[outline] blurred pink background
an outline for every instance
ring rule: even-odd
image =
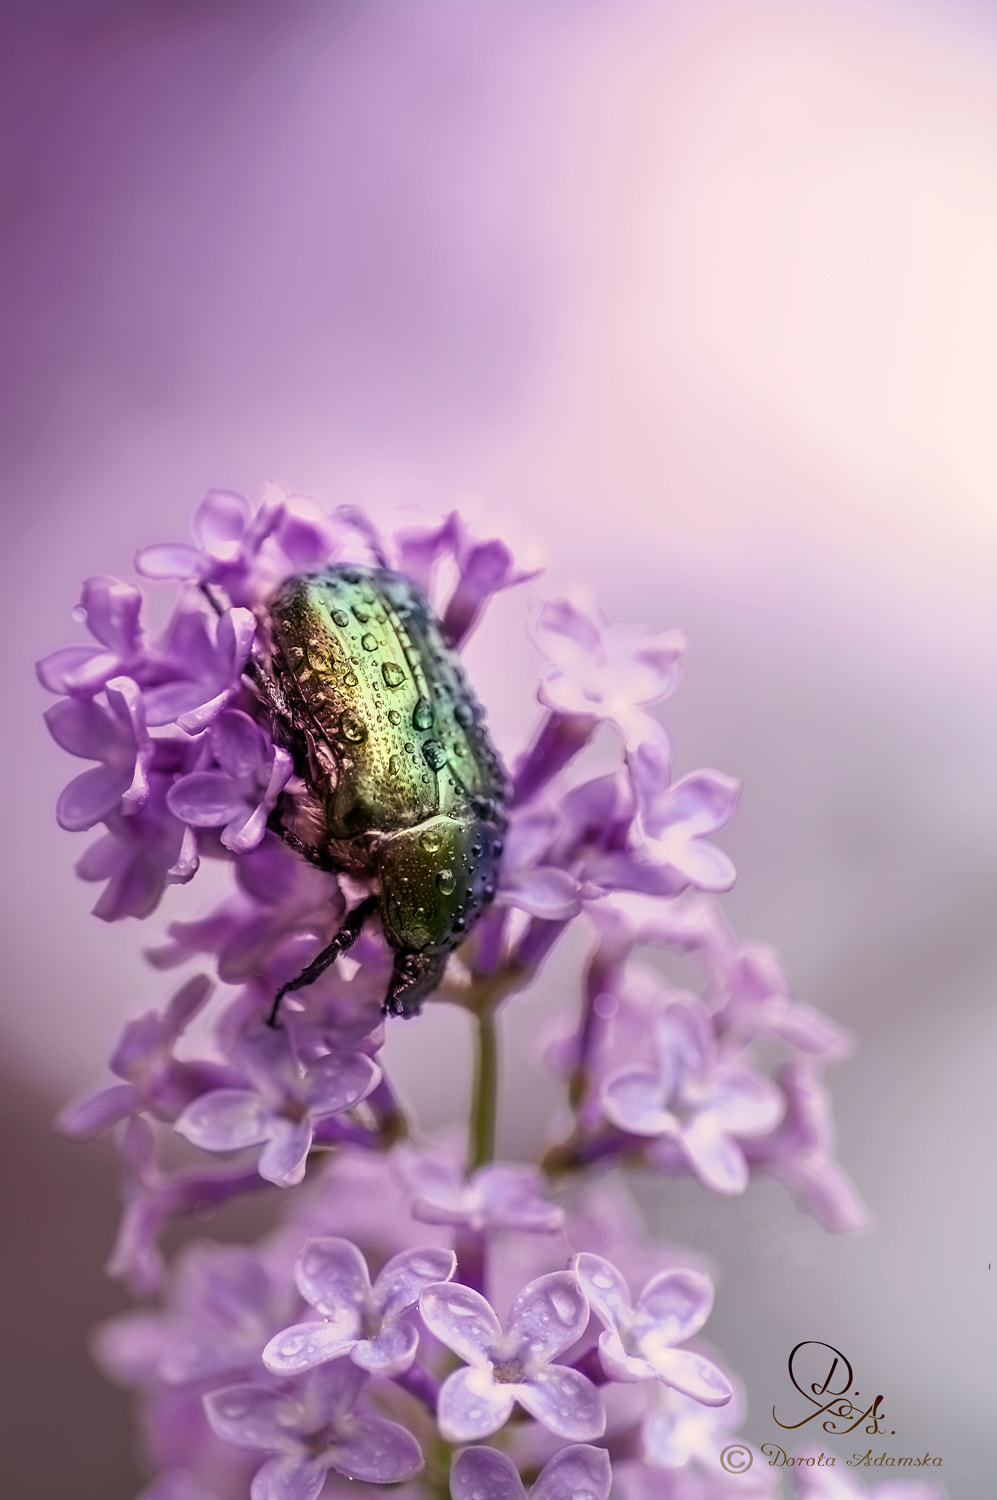
[[[337,504],[465,506],[548,556],[548,588],[585,583],[611,617],[689,630],[686,684],[665,708],[680,771],[712,764],[745,779],[743,806],[725,842],[742,874],[727,907],[740,935],[779,945],[801,994],[855,1032],[859,1053],[831,1074],[844,1161],[876,1213],[874,1233],[831,1241],[768,1182],[732,1203],[674,1183],[649,1196],[663,1232],[714,1255],[721,1287],[709,1334],[747,1382],[750,1439],[770,1439],[790,1346],[811,1337],[835,1343],[883,1396],[902,1451],[941,1454],[952,1500],[993,1493],[993,1160],[994,541],[997,530],[997,16],[989,5],[877,0],[506,0],[400,6],[309,0],[6,0],[1,12],[3,492],[6,506],[7,693],[4,1066],[6,1488],[48,1500],[125,1500],[137,1490],[123,1401],[87,1366],[83,1331],[119,1299],[99,1276],[115,1216],[112,1153],[52,1139],[48,1120],[60,1102],[97,1080],[123,1014],[161,1001],[165,985],[140,959],[159,924],[101,926],[70,868],[85,842],[55,828],[53,801],[74,768],[43,734],[32,659],[77,636],[70,613],[88,572],[128,572],[137,546],[184,535],[193,504],[212,483],[257,496],[269,477]],[[530,725],[533,654],[521,635],[527,602],[506,599],[473,646],[475,680],[509,752]],[[568,959],[509,1018],[504,1149],[529,1150],[552,1098],[534,1056],[535,1029],[572,981]],[[468,1049],[460,1017],[441,1007],[417,1028],[392,1028],[390,1060],[428,1124],[462,1107],[460,1089],[441,1104],[432,1058]],[[164,921],[204,899],[193,887],[163,904]]]

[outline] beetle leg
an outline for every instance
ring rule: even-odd
[[[314,865],[329,873],[341,873],[342,865],[337,863],[327,854],[302,840],[280,821],[279,803],[268,819],[267,827],[277,835],[291,849]]]
[[[420,1014],[422,1002],[442,981],[448,954],[399,950],[395,956],[393,971],[383,1009],[384,1014],[410,1018]]]
[[[267,1022],[272,1027],[276,1027],[280,1002],[285,994],[307,986],[328,969],[339,955],[348,949],[358,937],[365,921],[377,908],[377,896],[369,896],[349,912],[342,926],[332,940],[295,979],[284,984],[276,994]]]

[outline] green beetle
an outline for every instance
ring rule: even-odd
[[[291,847],[320,866],[372,878],[376,892],[352,910],[335,938],[298,977],[279,990],[269,1019],[274,1023],[283,994],[311,983],[356,939],[366,918],[376,910],[396,958],[383,1009],[388,1014],[413,1016],[442,978],[448,956],[494,897],[506,821],[507,781],[459,659],[423,593],[409,579],[385,569],[336,564],[319,572],[288,577],[270,600],[264,622],[268,660],[256,664],[252,676],[268,703],[275,737],[287,746],[306,790],[281,806],[270,825]]]

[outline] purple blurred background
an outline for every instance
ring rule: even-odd
[[[714,1255],[721,1285],[710,1334],[747,1382],[750,1439],[770,1439],[790,1346],[807,1337],[833,1342],[882,1393],[902,1451],[941,1453],[952,1500],[993,1493],[992,1221],[994,585],[997,473],[997,20],[991,6],[863,0],[602,0],[468,0],[407,6],[326,0],[5,0],[0,11],[0,112],[3,144],[2,353],[8,698],[14,708],[6,758],[4,1089],[4,1490],[45,1500],[124,1500],[138,1489],[124,1402],[87,1364],[84,1331],[120,1299],[99,1275],[115,1216],[112,1154],[51,1137],[54,1108],[96,1080],[123,1014],[160,1001],[164,986],[140,959],[158,924],[101,927],[70,868],[83,843],[57,830],[50,809],[71,768],[42,732],[33,658],[76,637],[70,611],[88,572],[128,572],[138,545],[183,536],[193,504],[212,483],[257,495],[270,477],[336,504],[461,506],[547,554],[551,587],[586,582],[611,617],[686,628],[693,640],[685,684],[666,711],[681,771],[706,763],[745,778],[744,803],[726,843],[742,874],[727,907],[740,935],[779,944],[801,995],[856,1032],[861,1050],[832,1074],[843,1158],[877,1215],[871,1236],[831,1241],[768,1182],[732,1203],[674,1183],[652,1197],[661,1231]],[[503,599],[472,649],[474,678],[509,751],[531,723],[532,652],[521,636],[526,603]],[[572,981],[567,962],[510,1015],[504,1149],[530,1149],[553,1095],[535,1060],[535,1030]],[[460,1088],[442,1101],[432,1059],[468,1052],[461,1017],[440,1007],[417,1028],[393,1028],[388,1057],[429,1125],[462,1107]],[[191,888],[164,907],[164,919],[205,899]]]

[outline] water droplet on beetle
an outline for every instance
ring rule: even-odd
[[[447,756],[444,747],[437,742],[430,740],[423,745],[423,756],[430,767],[435,771],[440,770],[446,762]]]
[[[435,883],[438,889],[445,895],[449,895],[454,891],[456,884],[456,880],[453,872],[449,869],[443,869],[437,874]]]
[[[354,743],[358,743],[364,740],[367,735],[366,727],[357,715],[347,710],[342,716],[340,723],[340,732],[344,739]]]
[[[390,688],[396,688],[405,680],[404,670],[394,662],[386,661],[382,665],[382,675],[385,685]]]
[[[372,652],[376,650],[379,644],[377,638],[371,633],[365,633],[361,640],[361,644],[364,650],[368,652]]]
[[[352,613],[360,625],[366,624],[369,620],[370,616],[368,611],[356,605],[352,609]]]
[[[389,721],[393,726],[397,726],[401,721],[401,715],[396,709],[390,709],[387,716]]]
[[[412,720],[414,727],[418,730],[426,730],[432,725],[434,717],[434,710],[432,705],[426,698],[420,698],[413,711]]]
[[[332,612],[331,617],[334,624],[342,629],[350,624],[349,616],[342,610],[337,609]]]
[[[344,677],[344,686],[351,688],[356,687],[358,683],[358,678],[356,674],[351,671]]]
[[[474,714],[470,705],[465,702],[460,702],[455,706],[454,715],[458,723],[464,727],[469,727],[474,721]]]
[[[428,829],[420,837],[420,845],[426,852],[431,854],[437,852],[442,844],[442,837],[438,830],[434,829]]]

